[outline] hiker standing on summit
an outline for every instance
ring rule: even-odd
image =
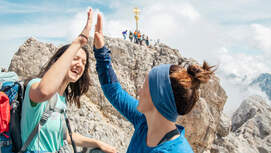
[[[132,43],[133,39],[133,34],[130,30],[129,37],[129,38]]]
[[[54,112],[48,117],[47,121],[43,126],[39,127],[39,132],[32,140],[26,149],[26,153],[45,152],[62,152],[66,147],[64,137],[67,136],[67,141],[71,144],[71,139],[65,128],[65,124],[63,124],[63,120],[65,120],[62,115],[63,111],[55,111],[58,110],[65,110],[68,104],[66,103],[75,104],[80,108],[80,97],[88,91],[90,78],[88,73],[89,63],[89,53],[85,47],[83,46],[87,44],[92,22],[92,9],[89,9],[87,22],[82,32],[71,44],[61,47],[50,60],[45,68],[41,70],[41,71],[37,78],[33,79],[26,83],[26,90],[22,108],[21,131],[22,142],[25,143],[30,134],[40,120],[42,115],[51,101],[52,97],[54,97],[56,101]],[[71,133],[75,145],[83,147],[97,147],[107,153],[116,153],[116,149],[98,140],[85,137],[75,133]]]
[[[113,106],[129,121],[133,124],[135,130],[126,153],[191,153],[193,152],[188,142],[185,137],[185,132],[184,127],[176,124],[177,115],[184,115],[190,112],[199,98],[199,87],[201,83],[206,83],[214,72],[211,67],[204,62],[203,66],[195,65],[189,65],[187,68],[176,65],[164,64],[152,68],[146,75],[143,87],[139,92],[139,101],[134,98],[124,91],[121,86],[113,69],[111,62],[110,51],[105,46],[102,27],[102,17],[98,15],[98,21],[96,27],[94,39],[94,54],[97,62],[96,64],[96,68],[101,86],[106,97]]]
[[[147,35],[145,42],[148,47],[149,45],[149,37]]]
[[[126,30],[122,32],[122,34],[125,41],[126,39],[127,31],[129,30]]]

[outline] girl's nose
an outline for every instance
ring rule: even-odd
[[[76,64],[76,66],[83,66],[83,65],[82,61],[78,61]]]

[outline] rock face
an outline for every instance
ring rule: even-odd
[[[200,153],[210,149],[210,145],[211,146],[215,137],[216,130],[220,120],[220,116],[222,112],[224,104],[225,104],[226,96],[224,91],[219,84],[218,78],[213,78],[209,83],[201,86],[200,91],[200,99],[197,103],[194,108],[190,113],[185,116],[179,118],[178,122],[186,128],[186,135],[195,152]]]
[[[95,67],[96,62],[92,50],[92,38],[88,45],[90,52],[90,70],[91,84],[90,89],[86,95],[81,99],[82,103],[82,108],[78,109],[73,106],[70,107],[69,114],[72,124],[73,129],[77,132],[97,138],[115,146],[122,153],[126,151],[133,131],[132,125],[121,116],[111,105],[105,98],[100,87]],[[144,82],[145,77],[145,73],[149,71],[153,66],[165,63],[177,64],[192,63],[197,63],[191,59],[183,58],[178,50],[172,49],[165,45],[149,48],[132,43],[119,39],[114,39],[106,37],[106,45],[112,52],[112,61],[114,69],[123,88],[131,95],[137,97],[137,92]],[[214,77],[206,84],[201,86],[201,90],[200,99],[193,110],[185,116],[179,117],[178,123],[184,126],[186,130],[186,136],[196,153],[200,153],[211,149],[212,143],[215,138],[216,128],[218,127],[222,110],[227,98],[226,94],[219,84],[219,79]],[[58,48],[53,45],[39,42],[33,38],[30,38],[22,45],[12,59],[9,71],[14,71],[18,73],[22,79],[33,76],[38,74],[42,66],[43,66]]]
[[[213,147],[211,151],[213,153],[238,153],[242,152],[249,153],[271,153],[271,107],[266,103],[262,97],[258,96],[252,96],[247,99],[243,101],[241,105],[234,114],[231,121],[232,123],[231,128],[231,132],[223,135],[218,131],[217,138],[215,139]],[[227,126],[229,128],[228,123]],[[224,122],[226,121],[221,121]]]
[[[224,114],[222,114],[220,120],[219,124],[217,128],[217,133],[220,137],[224,137],[228,135],[231,130],[231,121],[229,117]]]

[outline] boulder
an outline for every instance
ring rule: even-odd
[[[237,109],[232,118],[232,127],[231,131],[228,135],[223,137],[219,134],[217,135],[211,150],[211,153],[223,152],[228,153],[239,153],[243,152],[250,153],[271,153],[271,108],[263,98],[259,96],[251,96],[243,101],[239,108]]]
[[[229,117],[227,116],[225,115],[227,114],[222,113],[222,115],[221,115],[219,124],[217,128],[217,134],[222,137],[224,137],[228,135],[231,130],[231,121]]]

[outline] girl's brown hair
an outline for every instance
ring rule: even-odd
[[[181,115],[185,115],[191,111],[195,104],[199,99],[199,88],[201,83],[207,83],[213,74],[215,70],[211,69],[215,66],[209,66],[204,60],[203,66],[201,66],[194,64],[188,66],[187,69],[178,65],[172,65],[170,68],[170,76],[171,86],[173,90],[174,95],[178,113]]]
[[[75,104],[79,109],[80,107],[80,97],[88,91],[90,84],[89,69],[89,53],[86,47],[82,47],[86,54],[86,62],[84,71],[81,77],[74,83],[69,83],[66,89],[65,90],[65,95],[67,99],[67,101],[71,104]],[[37,77],[41,79],[50,68],[67,49],[69,48],[70,44],[67,45],[65,45],[58,49],[45,66],[46,67],[43,67]],[[30,81],[33,77],[26,80],[25,85]]]

